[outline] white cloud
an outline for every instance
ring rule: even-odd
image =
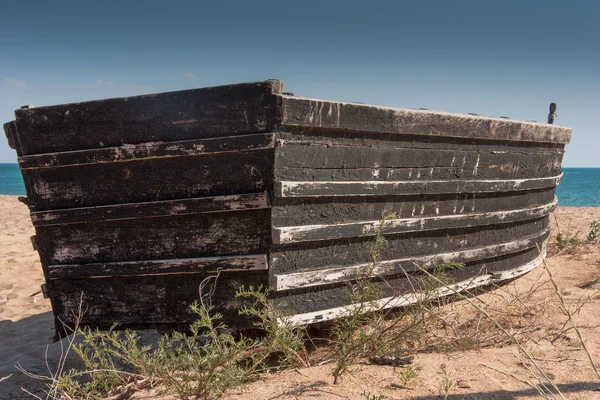
[[[100,86],[101,85],[107,86],[114,85],[114,82],[110,80],[102,81],[103,80],[98,80],[97,79],[96,84]]]
[[[23,88],[28,86],[28,85],[24,80],[16,79],[5,78],[4,83],[5,86],[11,88]]]
[[[184,73],[183,76],[188,79],[193,80],[197,80],[198,78],[198,76],[196,74],[187,72],[189,73]]]

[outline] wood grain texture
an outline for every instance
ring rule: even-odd
[[[3,127],[8,143],[9,147],[13,149],[17,149],[18,147],[17,142],[16,127],[16,123],[15,121],[11,121],[4,124]]]
[[[48,276],[53,279],[93,278],[119,276],[137,276],[179,274],[192,274],[214,272],[236,272],[264,270],[268,268],[266,255],[244,255],[231,257],[232,256],[161,260],[113,262],[107,263],[48,265]]]
[[[36,228],[37,242],[43,265],[101,263],[128,261],[136,261],[258,254],[266,254],[269,243],[269,209],[245,211],[223,212],[211,214],[200,214],[112,221],[65,225],[50,225]]]
[[[417,181],[320,181],[306,182],[278,181],[275,185],[275,196],[277,197],[358,196],[409,195],[419,194],[484,193],[532,190],[555,187],[562,180],[562,173],[557,176],[542,178],[494,180],[470,180],[462,179],[433,181],[435,180]]]
[[[150,142],[134,145],[129,145],[100,149],[72,151],[25,156],[19,158],[20,169],[60,167],[107,163],[111,163],[160,157],[164,158],[175,157],[205,155],[214,155],[233,152],[241,153],[246,151],[272,149],[274,145],[274,134],[250,134],[252,135],[231,136],[207,139],[166,142]]]
[[[550,150],[545,153],[530,152],[525,149],[511,152],[479,149],[460,150],[454,149],[428,149],[364,146],[336,146],[329,144],[314,143],[310,144],[278,141],[278,145],[275,159],[278,179],[282,180],[286,176],[294,176],[292,172],[307,170],[311,170],[320,176],[326,175],[329,170],[345,170],[352,177],[351,171],[369,169],[373,172],[365,180],[394,180],[394,175],[406,170],[406,179],[419,180],[435,180],[434,172],[448,170],[446,178],[451,179],[458,176],[468,179],[487,177],[515,177],[528,178],[554,176],[560,174],[560,168],[563,152]]]
[[[493,138],[476,138],[435,136],[412,134],[384,133],[375,134],[368,132],[351,131],[338,129],[325,129],[313,127],[291,126],[280,126],[276,133],[277,140],[279,144],[291,143],[309,145],[317,144],[333,146],[354,146],[388,148],[405,148],[439,150],[477,151],[506,152],[512,153],[525,151],[532,154],[559,154],[564,153],[565,144],[556,142],[530,142],[497,140]]]
[[[115,323],[119,329],[128,327],[149,329],[164,326],[188,329],[190,324],[199,318],[189,307],[193,302],[200,300],[199,290],[200,284],[207,278],[211,279],[206,291],[214,284],[213,303],[216,307],[215,311],[223,314],[226,322],[232,327],[251,327],[252,321],[247,317],[239,316],[238,311],[245,303],[244,299],[236,298],[235,293],[242,287],[266,285],[266,274],[262,271],[247,271],[234,274],[223,274],[215,281],[216,274],[179,274],[148,276],[127,276],[87,279],[57,279],[47,282],[47,290],[53,307],[56,329],[62,331],[63,324],[73,327],[76,321],[76,314],[81,302],[84,313],[80,325],[108,329]]]
[[[366,196],[348,197],[342,196],[334,197],[278,198],[272,202],[272,222],[274,227],[340,223],[381,219],[384,213],[394,213],[396,218],[427,217],[441,215],[452,215],[476,212],[508,211],[513,209],[532,208],[552,202],[554,197],[555,188],[501,193],[453,194],[442,195],[438,194],[424,194],[408,196]]]
[[[556,199],[551,203],[530,209],[476,213],[470,213],[459,215],[444,215],[432,217],[426,217],[404,218],[387,220],[381,229],[381,220],[323,225],[311,225],[287,227],[272,227],[272,240],[274,244],[285,244],[309,241],[334,240],[345,238],[351,238],[367,236],[375,236],[379,229],[384,234],[437,230],[442,229],[446,230],[467,227],[507,223],[518,221],[536,219],[547,215],[556,207]]]
[[[483,247],[475,247],[465,250],[442,253],[435,253],[420,257],[385,260],[343,267],[332,267],[286,274],[274,274],[269,285],[277,291],[288,290],[345,282],[363,278],[372,278],[378,276],[394,275],[417,271],[417,264],[420,268],[432,269],[448,263],[467,263],[506,255],[523,251],[527,249],[541,247],[550,232],[546,230],[538,234],[522,239],[499,244],[490,245]]]
[[[213,196],[246,194],[271,190],[273,178],[272,150],[255,150],[246,152],[167,158],[155,158],[114,163],[93,164],[68,167],[26,169],[22,170],[32,211],[41,211],[140,202],[160,201]]]
[[[90,149],[160,141],[176,141],[272,131],[277,122],[276,100],[273,93],[280,89],[281,82],[268,81],[164,93],[17,110],[15,111],[19,148],[22,155]]]
[[[438,230],[434,231],[420,231],[386,235],[386,246],[380,252],[380,261],[408,258],[420,258],[442,253],[460,252],[474,248],[480,248],[527,238],[538,235],[549,228],[549,216],[529,221],[519,221],[511,223]],[[343,267],[372,262],[371,249],[375,243],[375,236],[341,239],[329,241],[304,242],[285,245],[272,245],[270,249],[269,270],[270,275],[292,273],[317,270],[322,268]]]
[[[30,216],[35,227],[41,226],[90,223],[108,221],[174,216],[260,209],[265,209],[269,207],[268,192],[257,193],[176,200],[122,204],[105,206],[90,207],[48,211],[32,212]]]
[[[299,314],[346,306],[351,302],[349,294],[355,285],[352,281],[324,286],[317,286],[271,293],[271,298],[275,306],[288,313]],[[493,274],[501,274],[505,271],[524,265],[539,257],[540,251],[536,248],[502,256],[474,262],[466,263],[463,268],[448,267],[444,268],[444,273],[449,279],[459,282],[475,278],[480,275]],[[412,293],[427,290],[437,286],[421,272],[417,271],[404,274],[376,277],[369,280],[378,288],[381,298],[401,296]]]
[[[359,104],[328,101],[286,96],[279,96],[282,109],[281,126],[312,127],[360,132],[413,135],[422,135],[495,140],[537,142],[568,143],[572,132],[570,128],[545,124],[494,118],[419,110],[396,109]]]
[[[512,268],[499,272],[485,273],[436,289],[432,294],[430,290],[403,294],[397,294],[382,298],[368,305],[368,310],[379,310],[407,306],[424,300],[431,296],[440,298],[473,289],[486,286],[498,284],[525,274],[542,264],[546,251],[544,246],[541,254],[532,260],[524,263]],[[295,325],[303,325],[325,321],[349,315],[352,309],[358,305],[347,304],[346,305],[309,312],[299,312],[286,319],[286,322]]]

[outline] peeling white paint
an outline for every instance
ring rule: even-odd
[[[422,230],[434,230],[447,229],[449,220],[460,222],[452,227],[455,228],[493,224],[509,219],[513,221],[538,218],[546,215],[556,206],[557,202],[556,196],[553,202],[537,207],[503,211],[422,217],[414,217],[389,220],[381,232],[385,234],[390,234],[402,232],[410,232]],[[380,221],[362,221],[346,223],[293,226],[272,228],[272,238],[274,244],[283,244],[326,240],[375,235],[380,227]],[[464,203],[461,211],[464,211]]]
[[[534,260],[519,267],[496,274],[485,274],[437,289],[434,294],[434,297],[439,298],[443,297],[467,290],[514,278],[530,271],[542,264],[543,260],[546,255],[546,246],[544,245],[542,250],[542,254]],[[333,308],[314,312],[298,314],[289,317],[285,317],[285,322],[296,326],[325,321],[345,316],[351,314],[353,309],[359,306],[358,304]],[[365,312],[396,307],[401,307],[413,304],[426,298],[431,297],[431,293],[418,292],[400,296],[388,297],[372,302],[365,308]]]
[[[379,261],[375,264],[371,263],[364,263],[351,266],[339,267],[328,267],[315,270],[273,275],[274,290],[281,291],[324,285],[348,281],[362,277],[371,277],[410,272],[417,270],[416,264],[426,269],[432,268],[447,263],[467,260],[469,262],[511,254],[536,247],[536,240],[548,234],[548,230],[544,230],[540,234],[514,241],[471,249],[459,251],[406,258]]]
[[[425,182],[403,181],[278,181],[278,190],[274,193],[278,197],[319,197],[324,195],[336,197],[359,196],[367,196],[398,193],[411,194],[423,193],[423,188],[427,189],[426,193],[437,193],[441,190],[445,193],[481,193],[516,190],[522,188],[524,184],[529,184],[528,190],[554,186],[559,183],[562,178],[562,174],[550,177],[521,179],[495,180],[464,180],[460,179],[448,180],[429,180]],[[344,189],[347,193],[337,194],[337,189]],[[350,192],[347,188],[353,188]]]

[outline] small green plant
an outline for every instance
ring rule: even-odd
[[[404,371],[399,373],[400,380],[401,380],[403,385],[406,386],[408,385],[410,381],[411,381],[417,377],[417,373],[416,372],[412,367],[412,365],[407,365],[404,370]]]
[[[306,335],[306,329],[303,327],[298,327],[294,326],[290,323],[289,318],[274,308],[272,304],[268,301],[268,290],[261,287],[255,288],[251,286],[246,290],[243,286],[236,294],[237,297],[249,298],[253,300],[252,306],[244,305],[239,312],[240,315],[244,315],[255,319],[254,326],[262,331],[263,336],[262,345],[265,346],[264,352],[267,354],[273,354],[277,353],[282,354],[278,361],[278,367],[297,365],[308,368],[309,364],[308,354],[304,343]]]
[[[384,400],[388,397],[384,395],[379,395],[371,394],[371,392],[366,392],[366,389],[360,396],[366,400]]]
[[[600,236],[600,223],[597,221],[593,221],[590,226],[590,230],[587,237],[587,240],[591,242],[595,242]]]
[[[559,250],[562,250],[568,248],[572,248],[576,247],[580,245],[580,241],[577,237],[573,236],[572,237],[568,237],[561,232],[557,234],[556,239],[556,244]]]
[[[445,364],[440,364],[440,370],[441,368],[443,374],[442,391],[443,399],[446,400],[450,394],[451,390],[453,389],[455,385],[455,381],[453,377],[447,372]]]

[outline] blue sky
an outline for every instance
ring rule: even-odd
[[[0,30],[0,123],[14,119],[13,110],[24,104],[45,105],[276,78],[284,80],[287,89],[301,96],[411,108],[423,107],[434,110],[545,121],[549,102],[558,102],[558,124],[573,127],[573,137],[562,164],[568,167],[600,167],[600,36],[600,2],[596,1],[408,1],[179,1],[56,1],[2,2]],[[1,136],[0,141],[0,162],[15,162],[17,157]]]

